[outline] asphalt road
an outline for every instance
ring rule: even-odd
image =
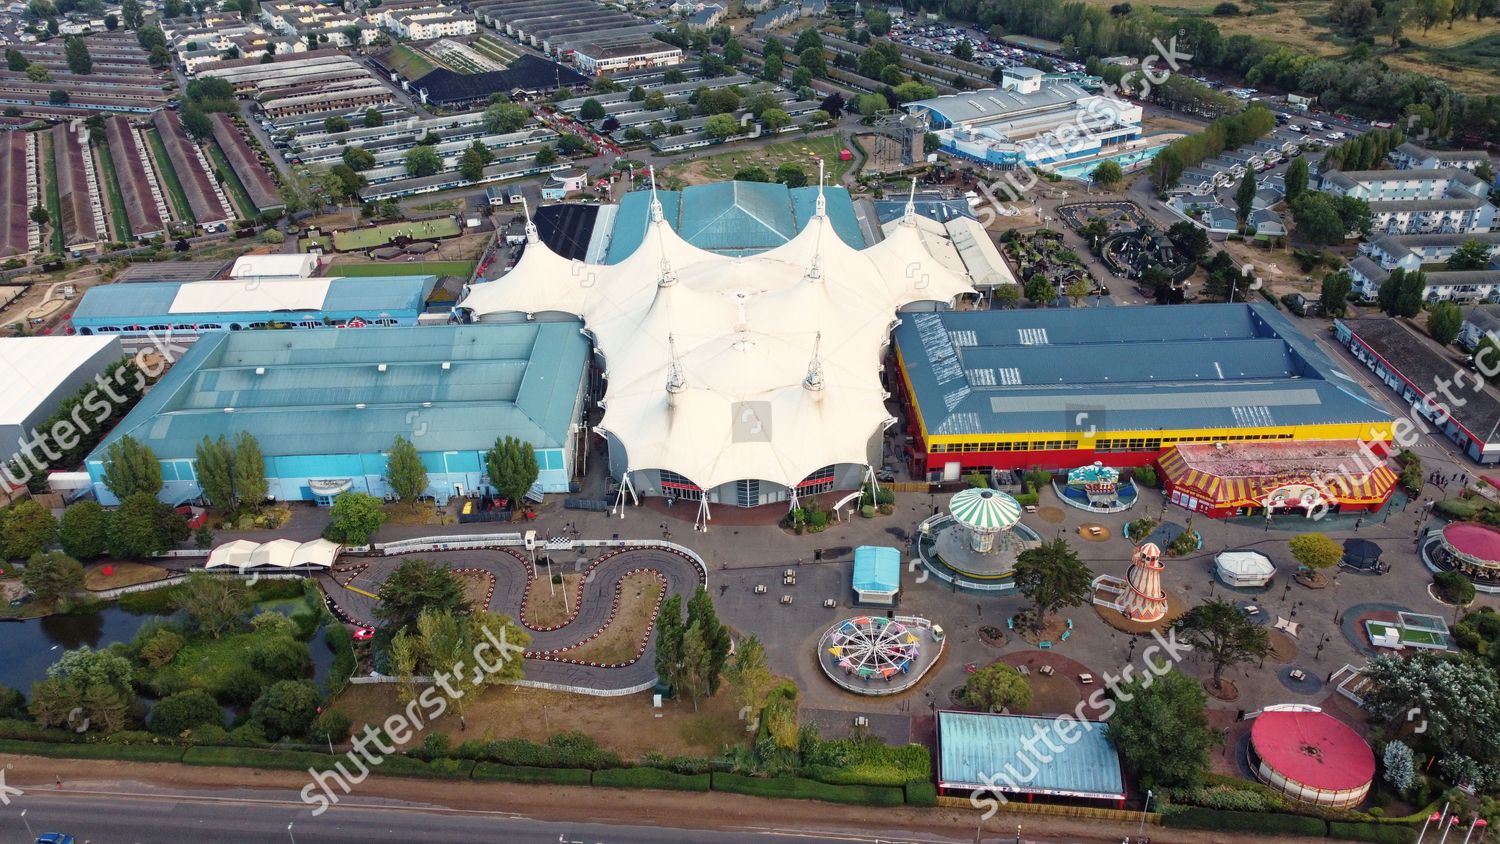
[[[694,844],[712,839],[717,844],[759,844],[776,841],[887,844],[952,844],[956,839],[944,837],[877,837],[867,833],[831,834],[804,833],[793,829],[720,830],[637,827],[541,821],[505,812],[473,812],[385,806],[336,806],[317,819],[296,799],[153,796],[135,794],[30,792],[0,810],[0,844],[28,844],[43,832],[70,832],[80,844],[177,844],[212,841],[216,844],[241,844],[341,842],[408,844],[419,841],[503,841],[516,844]]]

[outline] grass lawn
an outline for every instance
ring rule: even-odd
[[[426,56],[404,45],[398,45],[392,49],[387,60],[387,65],[409,79],[415,80],[420,78],[435,69],[436,65]]]
[[[242,183],[216,142],[205,143],[217,173],[222,174],[223,184],[239,210],[239,218],[245,220],[255,220],[259,215],[259,210],[249,196]]]
[[[171,661],[146,681],[148,686],[172,691],[198,688],[213,693],[224,686],[232,671],[241,667],[250,668],[251,655],[264,641],[273,637],[266,633],[249,632],[227,635],[219,639],[203,637],[189,640]]]
[[[474,50],[492,59],[508,64],[521,55],[516,48],[485,34],[469,45]]]
[[[150,153],[155,162],[164,185],[179,220],[196,225],[196,219],[161,138],[154,127],[143,130],[150,148]]]
[[[115,240],[122,242],[130,242],[132,234],[119,185],[117,175],[108,145],[103,142],[92,147],[98,152],[99,178],[103,181],[109,205],[109,218],[115,234]]]
[[[335,263],[329,266],[325,274],[329,276],[362,277],[387,276],[422,275],[455,276],[467,278],[474,271],[475,261],[417,261],[413,262],[370,263]]]
[[[739,149],[694,161],[673,165],[667,171],[667,177],[679,179],[688,184],[730,180],[738,170],[753,166],[761,168],[772,177],[782,163],[800,164],[807,175],[809,185],[817,185],[817,157],[821,156],[825,165],[827,182],[831,185],[838,185],[853,162],[839,161],[839,153],[845,146],[841,137],[834,135],[824,135],[797,139],[756,148]]]
[[[45,197],[52,231],[52,251],[59,254],[64,253],[64,234],[62,230],[62,214],[60,197],[57,181],[57,169],[50,132],[40,134],[42,142],[38,149],[38,154],[44,156],[44,165],[47,184]]]
[[[337,232],[333,237],[333,246],[340,251],[354,251],[374,248],[388,243],[398,236],[406,236],[414,240],[436,239],[457,236],[462,232],[457,220],[444,218],[417,222],[404,222]]]
[[[528,589],[527,600],[526,620],[529,624],[545,627],[555,626],[563,622],[567,617],[569,609],[576,605],[578,583],[582,577],[581,573],[560,574],[561,582],[556,584],[550,584],[543,568],[541,577],[531,582]]]
[[[303,238],[299,240],[299,250],[306,253],[313,244],[319,246],[326,252],[332,250],[332,246],[331,237],[321,235],[314,238]]]
[[[464,210],[467,204],[463,198],[452,198],[424,203],[419,205],[408,206],[408,210],[412,211],[432,213],[456,213]]]
[[[153,582],[166,578],[169,573],[164,569],[135,562],[112,563],[112,573],[106,576],[102,570],[111,564],[98,564],[89,566],[85,572],[84,587],[90,591],[100,591]]]
[[[732,687],[726,682],[715,697],[703,700],[697,713],[688,700],[666,700],[661,710],[652,710],[650,693],[619,697],[598,697],[519,687],[488,688],[467,710],[468,729],[461,732],[457,717],[449,713],[433,722],[427,731],[447,734],[455,744],[472,738],[520,738],[541,742],[565,730],[579,730],[593,736],[601,746],[633,761],[653,751],[667,755],[712,756],[728,745],[743,745],[752,734],[744,733]],[[404,710],[394,685],[349,685],[330,706],[349,714],[358,731],[363,724],[380,724],[393,713]]]
[[[635,658],[653,623],[657,600],[663,589],[659,576],[651,572],[637,572],[624,577],[617,586],[618,609],[613,622],[607,625],[598,638],[564,651],[563,655],[574,659],[604,663],[623,663]]]

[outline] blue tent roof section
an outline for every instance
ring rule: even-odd
[[[1007,310],[903,314],[893,337],[925,426],[931,435],[1004,434],[1070,430],[1077,412],[1089,411],[1095,424],[1102,417],[1113,431],[1148,431],[1169,428],[1272,428],[1321,424],[1388,423],[1391,415],[1336,363],[1267,303],[1186,305],[1158,307]]]
[[[900,589],[901,552],[896,548],[884,546],[861,546],[855,549],[854,565],[852,582],[854,590],[861,592],[893,593]]]
[[[702,249],[730,255],[753,255],[778,246],[794,237],[813,216],[818,187],[790,189],[781,184],[732,181],[690,186],[681,191],[657,191],[666,220],[685,240]],[[641,244],[650,218],[650,191],[638,190],[625,194],[615,219],[604,263],[619,264]],[[867,246],[847,190],[841,187],[824,187],[828,215],[838,235],[853,248],[862,249]]]
[[[1005,793],[1108,800],[1124,799],[1126,793],[1120,761],[1102,722],[1079,721],[1068,717],[1047,717],[942,711],[938,713],[939,764],[938,787],[957,790],[992,789]],[[1065,718],[1068,726],[1058,725]]]
[[[202,438],[247,431],[255,436],[266,456],[377,454],[387,450],[398,434],[412,439],[422,452],[482,451],[493,445],[497,435],[514,435],[540,449],[566,446],[590,349],[577,321],[562,322],[374,328],[318,331],[264,331],[210,332],[199,339],[97,448],[89,460],[100,460],[107,445],[128,434],[149,446],[162,459],[192,459]]]
[[[145,282],[139,283],[102,285],[86,290],[74,313],[74,320],[94,318],[110,319],[139,318],[168,313],[180,286],[181,282]]]
[[[331,277],[321,313],[360,313],[375,317],[381,312],[419,314],[437,281],[436,276],[381,276],[377,277]],[[173,281],[102,285],[86,291],[74,314],[74,321],[103,320],[130,320],[144,323],[164,320],[181,322],[195,316],[212,317],[212,314],[171,314],[171,308],[180,288],[190,282]],[[214,284],[241,284],[236,281],[213,281]]]

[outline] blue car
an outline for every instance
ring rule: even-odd
[[[36,844],[75,844],[75,838],[71,834],[47,832],[40,835],[36,840]]]

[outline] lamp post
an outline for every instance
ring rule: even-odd
[[[27,830],[28,838],[34,840],[35,836],[26,817],[28,810],[21,810],[20,816]]]
[[[1154,795],[1153,791],[1148,788],[1145,801],[1142,809],[1138,831],[1138,837],[1144,837],[1144,826],[1146,815],[1149,809],[1149,806]]]
[[[1022,825],[1018,823],[1016,830],[1016,844],[1023,844],[1021,835],[1022,831]]]
[[[291,844],[296,844],[296,840],[294,835],[292,831],[293,829],[294,822],[289,822],[287,828],[288,833]]]

